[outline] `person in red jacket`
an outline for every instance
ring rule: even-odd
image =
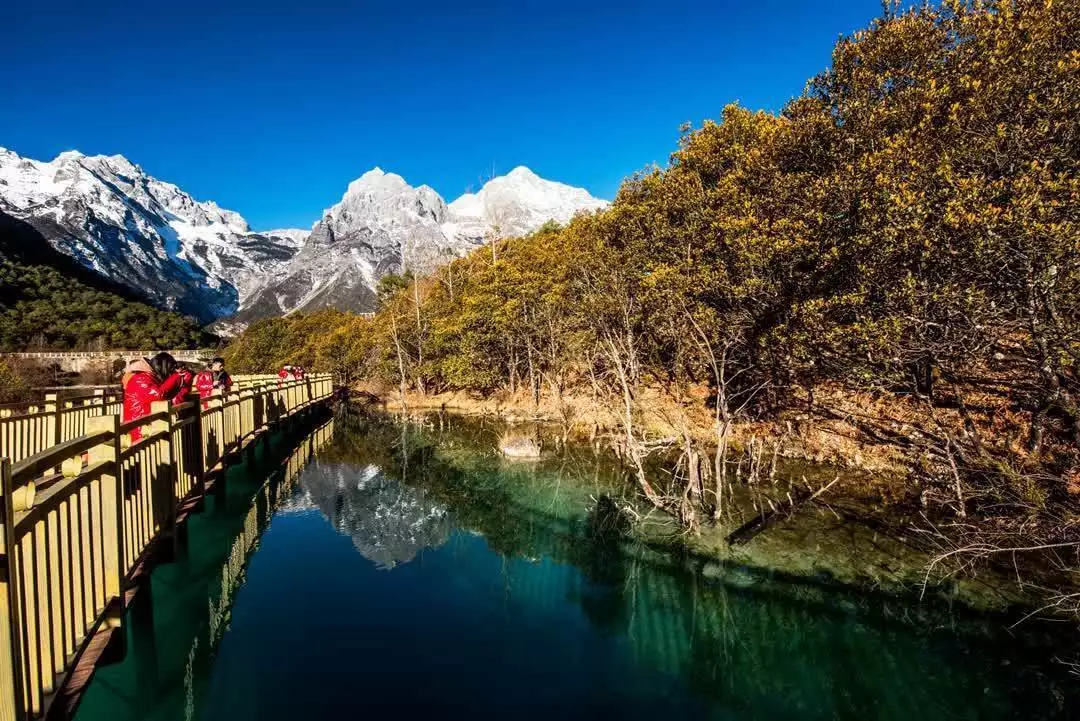
[[[232,384],[231,378],[224,368],[224,358],[216,357],[208,364],[207,368],[196,376],[194,383],[196,389],[203,400],[202,405],[204,409],[208,407],[208,398],[216,388],[225,394],[230,391]]]
[[[192,374],[186,369],[179,369],[176,361],[169,353],[161,352],[149,359],[142,359],[135,361],[129,365],[123,380],[124,396],[122,421],[126,423],[149,415],[151,411],[151,404],[156,401],[171,401],[175,405],[182,403],[191,388]],[[131,433],[132,443],[137,442],[141,437],[141,428],[134,428]]]

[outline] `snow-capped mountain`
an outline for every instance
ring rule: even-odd
[[[519,166],[506,175],[489,180],[478,193],[465,193],[448,206],[448,221],[443,228],[448,235],[481,243],[492,231],[500,237],[518,236],[534,231],[550,219],[565,224],[578,212],[595,210],[605,207],[607,203],[590,195],[586,190],[543,179],[524,166]]]
[[[379,277],[408,270],[423,275],[456,256],[462,256],[492,236],[508,237],[530,233],[551,219],[566,224],[577,212],[596,210],[607,205],[583,189],[545,180],[521,166],[507,175],[490,180],[477,194],[465,194],[448,205],[430,186],[411,187],[401,176],[375,168],[350,183],[340,202],[326,210],[297,255],[270,275],[267,283],[249,295],[236,319],[243,323],[262,317],[332,307],[357,311],[373,311],[376,303],[375,288]]]
[[[136,289],[162,307],[179,310],[207,321],[236,312],[244,295],[262,273],[290,259],[300,247],[302,231],[252,232],[240,214],[219,207],[213,202],[199,202],[176,186],[156,179],[120,155],[86,156],[74,151],[63,152],[50,162],[35,161],[0,147],[0,209],[35,226],[53,246],[110,279]]]
[[[291,262],[282,266],[243,305],[237,320],[247,320],[294,311],[333,307],[357,311],[374,310],[376,283],[382,276],[407,270],[422,273],[471,248],[471,242],[444,233],[443,225],[447,219],[447,206],[437,192],[425,185],[413,188],[401,176],[375,168],[350,183],[340,202],[325,211],[304,245]]]
[[[607,205],[584,190],[542,179],[523,166],[488,182],[476,193],[467,193],[448,205],[430,186],[411,187],[401,176],[375,168],[350,183],[340,202],[327,209],[312,230],[252,231],[242,216],[208,201],[201,203],[174,185],[152,177],[122,156],[86,156],[70,150],[45,163],[0,148],[0,209],[33,224],[54,247],[113,280],[136,289],[161,306],[194,315],[204,321],[218,320],[217,329],[235,332],[254,319],[327,307],[358,311],[374,310],[376,282],[387,273],[424,273],[492,238],[527,234],[552,219],[565,224],[576,212],[596,210]]]

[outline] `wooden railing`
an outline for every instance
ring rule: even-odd
[[[25,360],[59,360],[71,358],[148,358],[162,351],[156,350],[104,350],[100,351],[46,351],[2,353],[0,356]],[[194,361],[209,358],[217,354],[214,349],[202,349],[196,350],[182,349],[166,351],[176,359],[186,361]]]
[[[105,415],[119,414],[122,406],[122,397],[119,391],[108,391],[99,389],[92,392],[64,395],[57,393],[46,394],[43,404],[7,404],[0,407],[0,457],[9,458],[13,463],[17,463],[57,444],[80,436],[85,433],[87,419]]]
[[[18,460],[0,459],[0,511],[3,515],[0,563],[0,721],[20,721],[45,716],[65,680],[99,630],[118,627],[128,591],[156,539],[174,524],[178,511],[203,494],[208,477],[218,477],[228,460],[270,427],[332,397],[331,376],[315,375],[301,381],[279,382],[276,376],[242,379],[243,389],[174,406],[166,402],[153,403],[150,415],[121,425],[118,401],[108,398],[82,405],[59,404],[9,419],[26,423],[11,435]],[[138,429],[139,438],[132,443],[131,434]],[[19,432],[33,434],[30,443]]]
[[[15,464],[56,444],[82,435],[85,431],[85,423],[87,418],[121,413],[122,393],[117,386],[90,390],[46,393],[42,403],[16,403],[0,405],[0,457],[7,457]],[[239,375],[232,377],[234,392],[279,383],[277,375]]]

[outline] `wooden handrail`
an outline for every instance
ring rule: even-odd
[[[251,379],[249,388],[222,397],[219,393],[171,407],[166,401],[153,403],[150,415],[121,425],[119,403],[110,404],[102,393],[85,405],[61,408],[56,396],[47,399],[45,409],[30,416],[0,418],[0,432],[17,431],[1,438],[22,455],[14,466],[6,457],[0,461],[0,721],[23,721],[44,717],[92,637],[118,627],[135,574],[155,542],[175,526],[178,510],[204,494],[208,473],[217,473],[259,433],[333,397],[332,377],[325,374],[282,383],[274,376]],[[141,428],[140,440],[129,444],[130,433]],[[34,495],[34,483],[44,489]],[[19,438],[20,429],[32,435]]]
[[[162,411],[160,412],[152,413],[134,420],[120,424],[120,433],[127,434],[136,429],[149,424],[155,421],[168,420],[168,411]]]
[[[12,481],[17,483],[40,475],[47,470],[55,467],[64,461],[79,455],[111,436],[107,430],[91,433],[63,442],[22,461],[14,466],[11,471]]]
[[[78,477],[64,479],[51,485],[46,489],[35,496],[34,504],[30,509],[22,511],[16,511],[14,524],[16,535],[20,535],[29,530],[30,525],[41,519],[42,515],[55,510],[60,501],[64,498],[78,492],[81,487],[85,486],[88,480],[115,471],[115,461],[100,461],[87,466]]]

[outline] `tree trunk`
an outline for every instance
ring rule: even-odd
[[[537,410],[539,403],[539,385],[535,370],[531,340],[527,340],[527,358],[530,387],[534,409]]]
[[[406,390],[406,375],[402,348],[397,330],[396,319],[391,311],[390,317],[391,323],[392,337],[395,345],[399,374],[399,388],[400,400],[403,411],[407,410],[406,400],[405,396]]]
[[[422,371],[420,367],[423,363],[423,335],[418,288],[418,279],[414,279],[412,284],[417,334],[417,339],[416,343],[417,351],[417,377],[416,382],[418,391],[422,396],[426,392],[421,375]]]

